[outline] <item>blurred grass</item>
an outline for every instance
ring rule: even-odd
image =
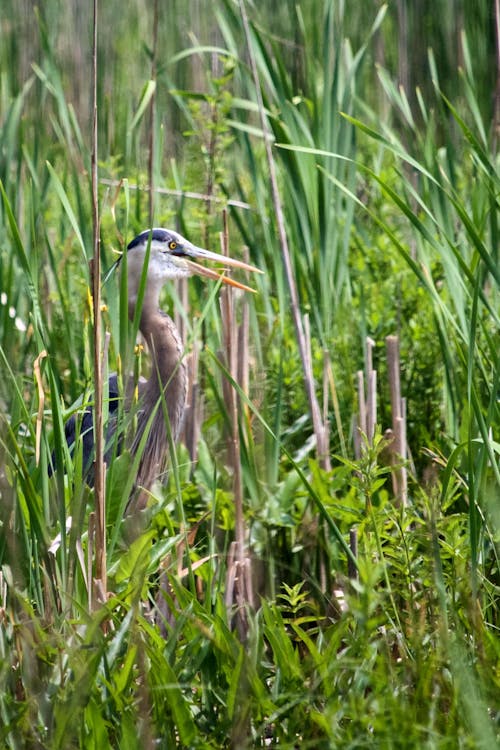
[[[89,121],[90,10],[52,0],[37,9],[7,0],[0,23],[0,495],[0,743],[7,748],[292,747],[495,747],[500,731],[498,626],[499,555],[498,172],[492,105],[494,42],[486,24],[493,16],[492,2],[458,3],[456,18],[440,3],[442,24],[425,25],[437,11],[427,3],[407,18],[413,30],[410,89],[399,88],[401,5],[285,2],[271,19],[264,8],[248,8],[302,309],[311,319],[314,373],[322,381],[325,349],[331,356],[338,405],[331,445],[334,468],[328,473],[318,467],[284,278],[252,80],[249,74],[238,7],[224,0],[210,8],[186,1],[161,6],[156,71],[152,77],[152,10],[140,2],[102,5],[99,34],[99,135],[103,264],[107,269],[149,217],[148,181],[150,134],[154,128],[153,174],[159,189],[206,193],[211,202],[164,192],[155,197],[155,225],[174,225],[195,241],[218,250],[222,208],[231,197],[250,207],[230,206],[231,254],[247,244],[252,261],[267,271],[249,302],[252,382],[240,416],[245,517],[258,609],[248,614],[248,638],[241,644],[227,601],[228,557],[234,534],[232,477],[226,454],[228,414],[223,392],[222,331],[215,288],[193,278],[185,317],[187,350],[202,339],[199,376],[205,398],[198,462],[192,467],[185,446],[177,446],[167,486],[156,490],[132,544],[130,523],[121,516],[135,472],[128,453],[113,459],[107,482],[109,599],[92,606],[92,490],[80,481],[80,451],[71,458],[64,443],[63,423],[79,404],[92,402],[92,328],[88,262],[91,244]],[[408,508],[396,508],[379,438],[356,462],[351,456],[356,372],[363,367],[364,336],[374,338],[382,430],[391,422],[383,349],[386,334],[400,335],[412,473]],[[111,336],[106,366],[122,375],[143,365],[127,320],[126,287],[113,275],[105,284],[104,326]],[[160,568],[169,579],[167,639],[152,622]],[[358,577],[348,580],[346,547],[352,527],[358,534]],[[49,478],[47,468],[52,449],[61,469]],[[326,412],[334,423],[333,393],[326,391]],[[181,304],[172,289],[163,305]],[[34,376],[38,360],[43,397]]]

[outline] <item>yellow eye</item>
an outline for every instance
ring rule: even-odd
[[[177,246],[177,243],[174,241],[170,241],[169,243],[169,247],[171,250],[175,250]]]

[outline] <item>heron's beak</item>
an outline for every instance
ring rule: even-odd
[[[235,259],[200,248],[193,245],[188,245],[183,247],[184,253],[184,259],[191,271],[196,274],[210,278],[214,280],[219,280],[223,283],[245,291],[255,292],[255,290],[227,276],[212,269],[201,265],[188,258],[193,258],[215,262],[227,266],[257,273],[264,273],[259,269],[240,260]]]

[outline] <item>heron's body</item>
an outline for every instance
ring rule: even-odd
[[[151,356],[151,374],[148,380],[139,386],[139,410],[136,429],[131,451],[134,455],[139,449],[145,429],[147,433],[145,445],[139,465],[136,484],[145,489],[149,489],[152,482],[163,474],[165,470],[169,440],[168,430],[174,442],[177,440],[182,425],[187,393],[187,370],[183,355],[183,345],[179,334],[171,318],[161,310],[144,310],[141,318],[140,329],[147,343]],[[155,412],[149,427],[150,414],[145,405],[155,404]]]
[[[135,317],[142,277],[145,272],[145,290],[140,317],[139,327],[151,355],[151,370],[149,379],[139,384],[139,403],[135,421],[136,429],[129,443],[132,455],[141,452],[135,485],[136,491],[132,507],[142,507],[153,482],[164,474],[168,454],[169,434],[174,441],[178,438],[184,413],[187,393],[187,372],[183,354],[183,345],[180,335],[171,318],[160,309],[160,293],[167,280],[197,274],[217,279],[241,289],[250,290],[246,286],[195,262],[193,258],[210,260],[252,271],[260,270],[243,262],[228,258],[194,246],[176,232],[161,228],[142,232],[128,245],[127,271],[128,310],[131,321]],[[79,425],[83,448],[83,466],[91,472],[94,445],[92,409],[87,408]],[[110,422],[107,432],[107,443],[110,444],[117,427],[118,403],[118,386],[116,374],[109,379],[109,404]],[[76,439],[77,421],[73,416],[65,426],[67,443],[71,447]],[[126,397],[125,409],[130,408],[131,394]],[[143,269],[147,259],[148,267]],[[118,450],[122,442],[120,438]]]

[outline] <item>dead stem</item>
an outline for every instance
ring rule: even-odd
[[[392,461],[395,465],[392,473],[394,493],[399,503],[406,506],[407,498],[407,474],[406,467],[400,463],[406,460],[407,456],[406,433],[406,404],[401,395],[400,370],[399,339],[396,335],[386,336],[387,359],[392,415],[392,428],[394,439],[389,447],[392,453]]]
[[[235,514],[235,537],[234,558],[228,568],[228,577],[234,584],[234,599],[237,605],[235,620],[236,626],[241,638],[245,640],[247,630],[246,607],[252,604],[252,585],[250,560],[246,553],[246,534],[243,507],[243,488],[241,470],[241,456],[239,430],[239,415],[237,394],[231,383],[227,383],[224,389],[230,424],[228,452],[229,461],[233,474],[233,487]],[[226,365],[232,379],[238,383],[238,363],[240,359],[238,330],[234,306],[234,294],[229,287],[225,287],[221,294],[221,305],[224,339],[224,352]],[[227,220],[227,212],[224,212],[224,231],[222,235],[222,252],[227,255],[229,251],[229,244]]]
[[[150,124],[148,149],[149,149],[148,159],[149,191],[149,226],[153,228],[155,209],[155,186],[154,163],[156,143],[155,137],[156,101],[156,88],[152,94],[149,107]],[[153,17],[153,41],[151,65],[151,80],[156,83],[157,53],[157,49],[159,18],[158,0],[154,0]]]
[[[103,426],[103,397],[101,319],[101,275],[100,252],[100,233],[98,195],[98,141],[97,118],[97,25],[98,1],[94,0],[93,7],[92,89],[92,105],[93,109],[92,128],[91,176],[92,186],[93,253],[91,264],[91,275],[93,294],[94,338],[94,400],[95,465],[94,470],[96,522],[96,544],[95,577],[105,597],[107,588],[106,571],[106,520],[105,497],[105,476]]]

